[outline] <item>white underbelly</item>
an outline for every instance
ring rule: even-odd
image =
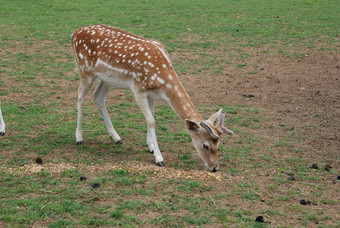
[[[95,75],[103,81],[109,85],[115,88],[124,89],[131,89],[132,87],[133,80],[132,79],[128,77],[124,77],[124,76],[117,72],[118,73],[109,72],[111,73],[96,73]]]
[[[111,65],[99,59],[98,59],[95,65],[95,66],[97,73],[95,73],[96,76],[106,83],[113,87],[117,88],[126,89],[132,89],[133,79],[131,75],[132,74],[129,74],[128,70],[111,66]]]

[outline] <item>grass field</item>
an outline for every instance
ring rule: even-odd
[[[286,67],[303,62],[319,53],[312,65],[330,59],[339,59],[340,4],[332,0],[297,0],[189,1],[121,1],[34,1],[0,0],[0,96],[7,134],[0,139],[0,227],[77,227],[81,226],[176,227],[340,227],[340,181],[336,179],[340,172],[339,113],[339,92],[335,89],[331,95],[334,102],[327,106],[299,99],[264,106],[263,101],[251,100],[244,91],[219,93],[226,87],[227,81],[239,80],[241,84],[261,80],[267,69]],[[157,39],[165,45],[173,60],[175,68],[194,103],[202,115],[207,117],[222,107],[227,116],[225,125],[235,132],[234,137],[224,137],[219,153],[220,170],[216,175],[205,172],[180,119],[162,102],[156,105],[157,136],[167,167],[159,168],[154,165],[154,157],[147,152],[145,120],[129,91],[114,91],[108,96],[107,107],[116,130],[124,140],[124,145],[116,146],[109,138],[104,123],[90,93],[85,104],[83,125],[85,145],[77,146],[75,142],[77,88],[79,83],[70,43],[71,35],[77,28],[91,24],[109,24],[147,38]],[[329,85],[339,88],[339,63],[323,74],[337,80]],[[332,134],[326,144],[321,136],[325,132]],[[264,216],[264,223],[254,221],[257,216]],[[310,200],[310,205],[300,204],[301,199]],[[313,88],[315,78],[308,80]],[[314,162],[319,168],[310,168]],[[281,94],[290,94],[290,89]],[[279,70],[278,75],[286,75]],[[301,106],[293,106],[300,101]]]

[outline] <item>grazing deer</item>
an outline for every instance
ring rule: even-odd
[[[155,132],[155,120],[153,116],[154,108],[154,100],[159,99],[168,103],[177,114],[185,123],[194,145],[200,157],[209,171],[215,172],[219,169],[218,162],[217,148],[220,142],[220,137],[223,133],[232,135],[234,133],[223,125],[225,116],[220,110],[214,114],[207,120],[203,120],[192,103],[173,68],[169,55],[162,44],[155,40],[145,39],[132,34],[107,25],[94,25],[80,28],[72,34],[72,45],[81,80],[78,92],[77,110],[78,114],[76,134],[76,141],[78,145],[83,143],[81,123],[82,123],[82,112],[85,96],[95,79],[99,77],[100,81],[94,92],[94,98],[99,108],[109,133],[117,145],[123,142],[115,130],[108,114],[105,104],[106,95],[111,87],[131,90],[147,122],[147,142],[150,152],[154,154],[157,165],[163,167],[165,164],[158,145]]]
[[[4,136],[5,134],[5,122],[4,122],[1,110],[1,99],[0,101],[0,136]]]

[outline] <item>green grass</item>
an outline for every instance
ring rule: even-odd
[[[113,226],[135,227],[152,225],[169,227],[208,226],[265,227],[270,223],[260,224],[255,222],[256,216],[263,215],[266,221],[285,221],[291,215],[295,226],[307,226],[313,224],[338,226],[330,209],[339,206],[339,200],[329,196],[339,194],[338,183],[325,185],[331,181],[336,171],[311,170],[301,154],[316,152],[314,148],[300,145],[305,136],[287,122],[278,127],[266,121],[276,118],[262,108],[249,105],[221,105],[227,116],[225,124],[237,134],[232,138],[224,138],[219,153],[221,180],[204,180],[192,178],[159,178],[157,172],[150,170],[135,172],[130,170],[131,165],[138,163],[154,165],[154,157],[147,152],[145,121],[130,92],[121,91],[114,99],[108,98],[108,109],[114,125],[126,143],[117,147],[109,138],[104,124],[96,106],[89,94],[84,110],[83,126],[85,145],[75,146],[76,108],[78,77],[70,47],[70,36],[75,29],[85,25],[102,23],[112,25],[148,38],[156,39],[164,43],[170,54],[179,54],[178,61],[173,64],[179,73],[221,75],[227,67],[231,71],[243,71],[251,77],[260,75],[257,63],[250,63],[252,56],[250,50],[266,55],[283,55],[293,58],[302,58],[307,53],[316,49],[337,53],[340,15],[340,4],[331,0],[294,0],[194,1],[154,1],[107,1],[14,1],[2,0],[0,19],[0,75],[0,93],[2,101],[2,110],[6,123],[6,136],[0,139],[0,225],[7,227],[41,226],[46,227]],[[185,171],[200,171],[204,167],[191,146],[191,140],[177,116],[166,105],[156,105],[157,138],[169,168]],[[34,166],[36,157],[41,157],[45,164],[73,166],[54,173],[51,167],[35,172],[20,173],[20,168]],[[327,208],[322,212],[298,204],[301,197],[308,198],[316,197],[318,204]],[[219,107],[208,104],[197,109],[205,116],[217,111]],[[294,172],[298,181],[292,182],[287,180],[288,172]],[[118,169],[100,170],[107,164],[120,165]],[[322,129],[322,125],[310,124],[305,128],[316,130]],[[324,164],[329,160],[320,155],[315,163]],[[80,176],[87,176],[87,181],[80,181]],[[316,112],[315,116],[321,119],[323,114]],[[101,184],[98,188],[91,187],[95,183]],[[325,149],[324,154],[335,153]],[[312,189],[309,193],[305,188]]]

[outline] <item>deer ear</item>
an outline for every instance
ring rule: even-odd
[[[185,123],[187,128],[188,128],[188,130],[197,132],[198,134],[200,131],[200,126],[196,123],[195,122],[188,119],[185,119]]]
[[[214,113],[207,121],[208,121],[214,125],[215,126],[216,125],[216,121],[217,121],[222,112],[222,107],[218,112]]]
[[[225,115],[222,113],[220,113],[220,115],[218,119],[217,120],[215,127],[221,132],[225,134],[232,135],[234,134],[234,132],[225,127],[224,124]]]

